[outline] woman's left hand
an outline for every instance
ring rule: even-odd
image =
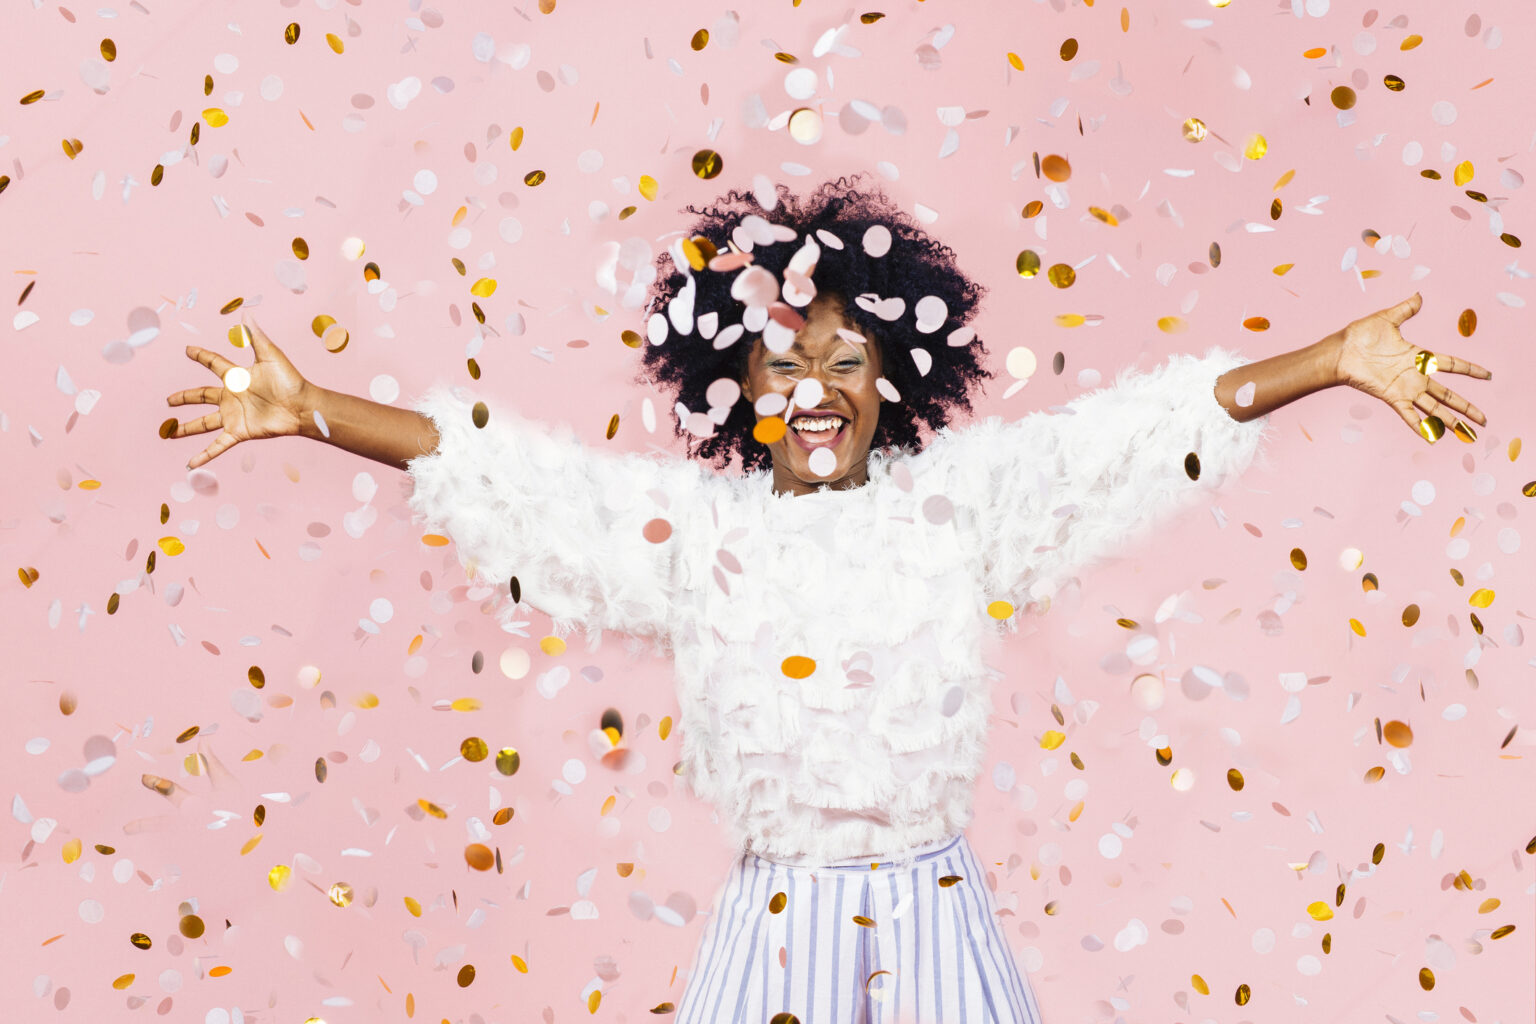
[[[1481,379],[1492,379],[1488,369],[1446,353],[1418,348],[1405,340],[1400,331],[1401,325],[1419,311],[1423,300],[1417,292],[1404,301],[1350,323],[1341,331],[1336,372],[1341,382],[1378,398],[1390,405],[1410,428],[1432,443],[1446,430],[1465,418],[1485,427],[1487,419],[1479,408],[1429,375],[1436,371],[1462,374]]]

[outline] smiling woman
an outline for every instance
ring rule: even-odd
[[[729,191],[708,207],[687,209],[697,220],[660,260],[651,300],[652,341],[643,351],[641,379],[672,393],[685,410],[716,410],[710,389],[723,380],[746,384],[749,376],[766,388],[747,402],[735,404],[707,430],[688,429],[686,415],[675,426],[694,456],[722,468],[736,456],[747,471],[775,463],[776,490],[781,490],[781,458],[797,447],[793,436],[783,441],[753,425],[782,412],[767,381],[818,379],[824,387],[845,378],[835,365],[846,352],[863,361],[852,376],[873,386],[880,414],[852,424],[865,449],[919,448],[920,429],[937,430],[971,409],[971,398],[993,374],[984,367],[988,352],[971,327],[985,290],[957,267],[955,254],[856,175],[827,182],[800,199],[781,184],[772,192]],[[798,451],[793,476],[809,486],[843,487],[863,478],[858,459],[849,458],[844,438],[836,438],[834,467],[811,465],[807,451]],[[828,390],[827,402],[796,400],[795,408],[811,411],[845,401]],[[875,366],[865,348],[878,349],[885,358]],[[772,369],[773,362],[786,359],[799,367]],[[813,369],[828,369],[828,377],[806,376]],[[720,272],[745,267],[741,274]]]
[[[758,415],[757,440],[765,441],[773,461],[774,490],[805,494],[822,486],[840,490],[867,482],[867,455],[878,426],[884,397],[879,390],[883,360],[878,338],[858,336],[842,312],[845,302],[835,293],[822,293],[809,304],[804,325],[787,351],[775,354],[759,337],[751,344],[741,391]],[[785,424],[789,428],[782,431],[764,424]]]

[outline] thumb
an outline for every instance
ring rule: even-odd
[[[276,358],[278,354],[275,346],[261,328],[252,314],[245,312],[242,316],[242,321],[245,325],[251,337],[252,348],[256,359],[261,360]]]
[[[1383,311],[1383,315],[1395,326],[1399,326],[1418,312],[1422,304],[1422,298],[1420,293],[1416,292],[1413,295],[1399,303]]]

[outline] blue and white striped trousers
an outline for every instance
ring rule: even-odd
[[[995,904],[971,845],[962,835],[917,848],[898,863],[861,860],[811,868],[774,862],[749,853],[738,859],[717,898],[678,1011],[677,1024],[781,1024],[789,1013],[801,1024],[1041,1024],[1041,1014],[1026,976],[1017,967],[995,915]]]

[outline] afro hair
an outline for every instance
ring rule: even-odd
[[[866,188],[857,175],[823,183],[802,201],[781,184],[768,208],[753,193],[734,189],[704,208],[686,207],[697,218],[688,232],[695,252],[727,254],[744,238],[743,221],[752,216],[793,232],[795,240],[751,245],[751,263],[781,279],[804,239],[816,238],[821,250],[812,275],[817,295],[838,295],[850,326],[881,347],[884,374],[901,398],[883,403],[871,447],[918,450],[920,424],[933,431],[948,424],[954,412],[971,412],[971,392],[994,375],[983,366],[987,350],[967,325],[974,317],[985,289],[958,270],[953,250],[935,240],[876,189]],[[707,389],[717,379],[743,380],[749,355],[761,331],[747,331],[725,348],[718,348],[700,336],[696,322],[688,334],[668,330],[662,343],[645,343],[639,379],[673,394],[675,402],[694,412],[708,408]],[[742,321],[747,306],[730,295],[735,272],[680,269],[672,256],[676,246],[657,259],[657,275],[645,307],[654,320],[693,280],[693,320],[710,311],[718,314],[717,333]],[[769,449],[751,438],[756,416],[749,402],[738,399],[721,425],[709,437],[697,437],[674,418],[674,432],[688,439],[689,455],[723,468],[737,455],[748,472],[770,464]],[[889,250],[875,257],[866,252],[865,233],[879,226],[889,231]],[[941,301],[943,321],[918,322],[917,302],[931,296]],[[875,299],[902,299],[905,308],[893,321],[876,314]]]

